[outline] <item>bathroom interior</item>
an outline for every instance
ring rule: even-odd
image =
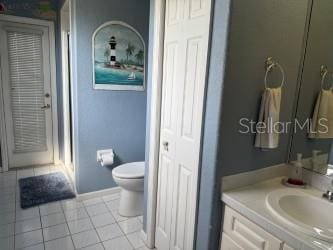
[[[149,249],[218,250],[284,250],[333,249],[333,14],[333,0],[327,0],[96,0],[0,0],[0,145],[1,151],[0,174],[0,250],[145,250]]]

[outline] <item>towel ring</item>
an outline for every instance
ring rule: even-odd
[[[268,73],[275,67],[277,67],[280,71],[282,75],[282,81],[280,85],[281,89],[284,85],[285,81],[285,73],[282,67],[279,63],[273,61],[273,58],[269,57],[266,61],[266,71],[264,81],[266,90],[268,87],[267,81]]]
[[[321,83],[321,87],[324,91],[325,90],[324,86],[325,80],[327,76],[328,73],[333,73],[329,71],[327,66],[326,65],[322,65],[321,68],[321,77],[322,75]],[[331,88],[328,90],[333,91],[333,83],[331,87]]]

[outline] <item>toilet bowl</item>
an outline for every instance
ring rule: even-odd
[[[143,200],[144,180],[145,162],[131,162],[119,166],[113,169],[112,174],[113,178],[116,183],[121,189],[120,202],[118,211],[120,215],[127,217],[138,216],[143,214]]]

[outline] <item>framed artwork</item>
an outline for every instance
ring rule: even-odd
[[[145,45],[141,36],[134,28],[123,22],[116,21],[112,21],[104,24],[95,31],[92,38],[93,60],[93,89],[114,90],[130,90],[143,91],[145,88]]]

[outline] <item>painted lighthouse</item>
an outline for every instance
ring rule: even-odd
[[[111,36],[109,41],[110,49],[110,66],[113,67],[116,65],[116,47],[117,43],[115,37],[113,36]]]

